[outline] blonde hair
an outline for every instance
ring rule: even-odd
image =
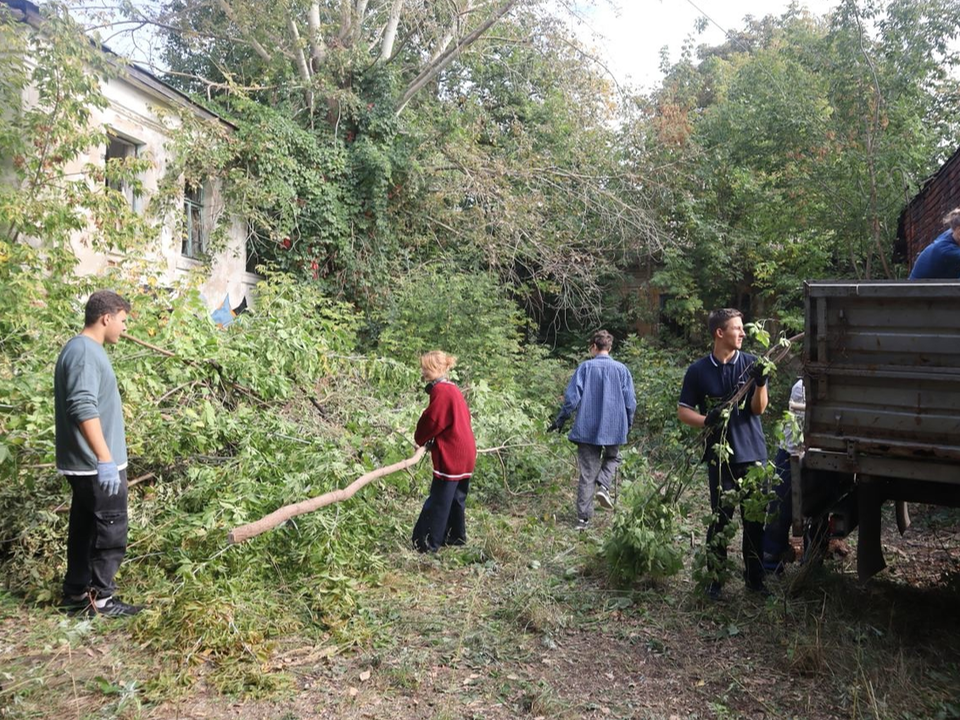
[[[952,229],[960,228],[960,208],[956,208],[948,213],[943,220],[944,224],[948,225]]]
[[[426,379],[431,380],[435,380],[447,374],[447,372],[455,366],[457,361],[456,357],[439,350],[434,350],[424,354],[420,358],[420,365]]]

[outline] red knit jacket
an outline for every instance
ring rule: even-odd
[[[462,394],[455,384],[445,380],[440,380],[434,384],[430,391],[430,402],[419,419],[415,433],[415,443],[423,446],[428,440],[434,439],[431,454],[435,477],[451,481],[458,481],[472,476],[476,463],[476,444],[472,429],[470,413]]]

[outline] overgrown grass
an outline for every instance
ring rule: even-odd
[[[351,500],[302,517],[239,546],[225,545],[226,531],[278,507],[346,484],[365,470],[409,455],[409,433],[424,402],[415,368],[365,354],[355,345],[352,312],[315,296],[307,302],[281,279],[264,291],[262,309],[224,334],[210,326],[195,303],[171,311],[142,297],[136,328],[182,357],[176,361],[123,344],[113,352],[131,422],[132,477],[147,476],[131,491],[132,542],[119,579],[126,597],[149,604],[142,616],[120,624],[62,618],[51,607],[63,569],[67,490],[51,469],[49,375],[52,353],[6,364],[0,382],[18,411],[5,426],[14,455],[4,463],[0,497],[1,560],[7,583],[0,607],[5,636],[0,657],[0,709],[6,717],[86,716],[164,717],[169,703],[192,703],[203,697],[294,703],[300,716],[322,706],[345,717],[370,711],[364,694],[373,687],[391,715],[443,716],[461,701],[466,717],[613,715],[656,718],[674,710],[655,698],[674,698],[677,713],[786,716],[951,717],[960,681],[955,575],[917,592],[896,579],[857,586],[841,564],[811,576],[795,596],[783,582],[767,603],[731,591],[727,603],[704,604],[690,582],[693,551],[702,543],[707,494],[674,419],[678,369],[645,344],[622,354],[634,367],[644,405],[621,478],[635,485],[619,494],[617,515],[597,513],[594,529],[579,535],[572,530],[576,467],[570,442],[542,432],[567,375],[538,353],[518,354],[514,385],[466,384],[480,447],[498,449],[481,456],[468,503],[468,545],[422,557],[409,548],[409,535],[430,482],[427,464],[371,486]],[[367,670],[377,677],[354,697],[342,682]],[[957,517],[939,512],[929,518],[934,529],[956,528]],[[643,510],[668,497],[682,499],[647,517]],[[423,705],[441,689],[447,702]]]
[[[182,585],[182,598],[168,609],[124,625],[59,618],[7,594],[0,603],[5,630],[16,624],[0,662],[15,682],[3,684],[1,708],[11,717],[45,717],[43,709],[61,708],[60,716],[97,713],[123,717],[165,717],[162,703],[176,697],[186,707],[198,697],[197,678],[254,708],[260,695],[298,707],[325,708],[341,717],[377,716],[460,717],[663,717],[668,711],[685,718],[706,707],[712,716],[744,717],[759,712],[778,717],[953,718],[960,675],[955,591],[944,585],[915,588],[890,577],[859,586],[845,560],[831,560],[822,571],[808,574],[802,587],[790,586],[796,567],[773,586],[774,597],[765,601],[742,594],[733,584],[725,603],[695,603],[689,563],[677,578],[625,588],[609,584],[599,551],[612,519],[600,513],[587,537],[575,533],[568,523],[554,521],[573,500],[573,477],[557,481],[557,494],[521,497],[494,513],[478,502],[468,510],[469,545],[426,557],[411,551],[402,537],[378,547],[384,568],[373,582],[358,581],[354,614],[367,630],[351,643],[338,641],[337,631],[310,624],[305,610],[294,625],[275,624],[268,613],[259,627],[231,629],[230,622],[264,601],[263,590],[242,587],[221,599],[195,594],[204,583]],[[141,645],[142,639],[185,637],[171,626],[193,622],[193,633],[210,637],[195,651]],[[402,525],[412,523],[421,498],[376,497],[396,508]],[[250,650],[231,646],[255,632],[271,637]],[[373,675],[356,698],[344,693],[365,671]],[[216,604],[185,610],[195,602]]]

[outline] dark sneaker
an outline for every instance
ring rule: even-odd
[[[64,596],[57,608],[61,612],[65,613],[72,616],[84,612],[91,603],[87,594],[79,597]]]
[[[575,527],[578,532],[583,532],[589,528],[589,519],[578,519]]]
[[[596,489],[596,497],[601,507],[607,509],[611,509],[614,507],[608,492],[603,486],[598,485]]]
[[[101,608],[92,603],[83,611],[85,615],[91,616],[118,617],[126,617],[135,615],[143,610],[143,606],[132,605],[125,603],[116,597],[111,597],[106,600],[105,604]]]
[[[722,585],[717,582],[711,582],[706,589],[706,597],[712,601],[718,601],[721,599],[722,591]]]

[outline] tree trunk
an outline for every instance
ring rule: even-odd
[[[393,0],[389,14],[381,45],[381,50],[379,58],[381,63],[387,62],[393,54],[393,49],[403,5],[403,0]]]
[[[311,51],[312,68],[315,73],[319,70],[324,58],[326,49],[321,34],[321,30],[320,7],[318,2],[313,2],[310,6],[308,13],[309,40]]]
[[[314,103],[311,72],[306,59],[301,40],[299,31],[296,22],[292,17],[288,17],[288,25],[293,41],[294,47],[293,47],[298,73],[304,84],[304,100],[312,116],[314,108]]]

